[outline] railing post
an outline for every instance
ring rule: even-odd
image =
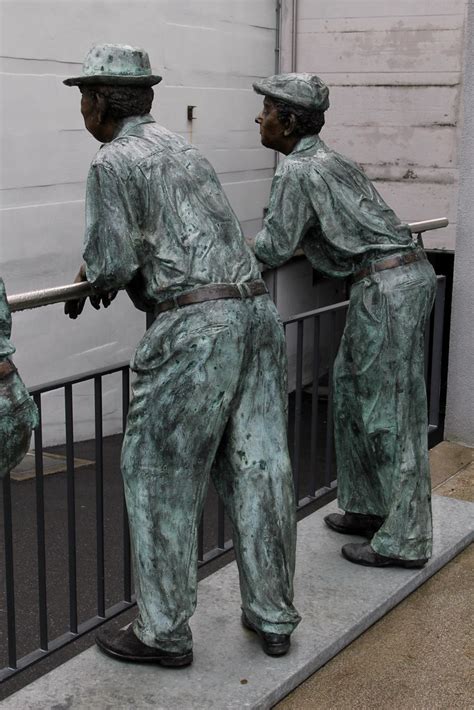
[[[34,394],[34,400],[38,410],[39,418],[39,423],[34,433],[35,457],[36,506],[37,544],[38,588],[39,619],[40,635],[40,646],[42,650],[48,651],[48,628],[47,605],[46,570],[45,527],[44,488],[43,455],[42,430],[42,417],[41,394]]]
[[[125,498],[123,495],[122,503],[123,535],[123,591],[124,601],[131,602],[132,595],[131,588],[131,546],[128,517]],[[130,377],[128,367],[122,369],[122,431],[125,432],[130,398]]]
[[[95,442],[96,508],[96,554],[97,590],[97,612],[99,617],[105,617],[105,569],[104,546],[104,506],[103,467],[103,445],[102,404],[102,377],[98,374],[94,379],[95,428]]]
[[[75,493],[74,450],[73,427],[73,412],[72,385],[70,384],[65,386],[65,407],[66,429],[66,455],[67,477],[67,500],[68,522],[68,558],[69,580],[69,604],[70,632],[77,634],[78,621],[77,612],[77,571],[76,548],[76,526]]]
[[[11,484],[10,473],[7,473],[3,480],[4,531],[5,565],[6,602],[7,610],[8,648],[8,663],[10,668],[16,669],[17,665],[16,640],[16,622],[15,599],[13,551],[13,543],[11,491]]]

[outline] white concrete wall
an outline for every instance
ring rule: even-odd
[[[319,74],[329,85],[331,105],[321,137],[335,149],[360,163],[381,193],[403,220],[414,221],[444,216],[449,217],[450,225],[447,229],[424,234],[427,249],[455,249],[456,211],[459,175],[458,142],[466,0],[296,0],[296,17],[293,17],[294,0],[283,0],[282,71],[307,71]]]
[[[465,58],[464,89],[464,121],[460,155],[460,182],[457,232],[449,363],[448,396],[445,430],[445,437],[474,447],[474,295],[473,286],[474,264],[474,74],[474,5],[471,0],[470,7]]]
[[[251,89],[251,81],[274,72],[275,0],[100,0],[2,0],[1,5],[1,212],[0,271],[10,294],[71,282],[81,260],[85,180],[90,160],[99,146],[84,128],[79,109],[79,91],[63,86],[61,79],[80,73],[83,56],[95,41],[126,43],[147,48],[154,70],[164,77],[155,92],[154,115],[162,124],[190,138],[214,164],[246,233],[254,234],[261,225],[262,211],[267,202],[273,170],[273,153],[262,148],[253,120],[261,101]],[[59,305],[14,315],[13,339],[17,349],[16,361],[28,385],[39,384],[128,360],[145,327],[144,315],[134,310],[123,293],[110,309],[97,313],[89,307],[76,323],[65,318]],[[104,386],[105,431],[114,431],[121,425],[119,387],[112,377]],[[45,404],[46,436],[49,441],[62,440],[62,397],[51,395]],[[75,438],[90,436],[91,398],[85,389],[78,388]],[[196,121],[187,122],[187,105],[195,105]]]

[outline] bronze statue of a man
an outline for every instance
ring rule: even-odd
[[[351,278],[352,284],[347,320],[334,368],[334,419],[339,505],[346,513],[327,515],[326,525],[341,533],[369,536],[370,542],[343,545],[342,552],[348,560],[362,565],[421,567],[432,554],[432,533],[429,466],[427,451],[427,413],[424,374],[424,330],[434,300],[436,277],[422,249],[413,242],[409,228],[401,223],[356,164],[327,147],[319,136],[329,104],[329,89],[317,76],[309,74],[280,74],[253,84],[255,91],[264,96],[263,109],[256,119],[264,146],[284,153],[273,180],[269,208],[262,231],[255,238],[255,254],[262,262],[275,267],[287,261],[299,246],[315,268],[330,277]]]
[[[130,365],[135,375],[122,452],[122,469],[134,557],[138,618],[125,632],[101,631],[96,639],[101,649],[115,658],[174,666],[188,665],[192,660],[192,637],[188,622],[196,603],[197,567],[197,532],[210,474],[232,522],[242,595],[243,625],[258,633],[266,653],[279,656],[289,651],[290,637],[300,618],[292,603],[296,525],[291,469],[286,440],[286,346],[282,327],[255,262],[213,168],[194,146],[157,124],[150,114],[154,86],[161,78],[152,74],[147,53],[142,50],[120,45],[97,45],[86,56],[82,75],[64,82],[81,88],[81,109],[86,128],[103,145],[92,162],[87,181],[84,262],[77,279],[86,279],[105,294],[125,287],[137,307],[152,311],[157,317],[140,342]],[[76,318],[83,305],[76,302],[66,306],[66,313]]]
[[[32,430],[38,425],[38,416],[37,409],[10,357],[16,351],[10,340],[11,332],[11,316],[6,297],[4,282],[0,277],[0,479],[4,478],[23,458],[28,451]]]

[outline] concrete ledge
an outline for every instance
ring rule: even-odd
[[[342,544],[353,538],[332,532],[323,525],[322,517],[337,508],[334,502],[302,521],[298,526],[298,563],[295,588],[297,607],[304,619],[293,636],[292,650],[288,656],[274,659],[264,655],[254,634],[242,629],[240,622],[240,604],[237,569],[234,562],[200,583],[198,607],[192,622],[195,646],[195,662],[190,668],[174,671],[113,661],[91,648],[3,701],[3,710],[55,710],[99,708],[103,710],[150,708],[166,710],[269,708],[293,689],[437,571],[473,540],[474,504],[456,500],[434,496],[435,549],[433,557],[423,570],[373,569],[353,565],[342,558],[339,551]]]

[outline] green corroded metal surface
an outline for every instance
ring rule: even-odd
[[[6,476],[21,460],[28,450],[32,429],[38,424],[36,407],[25,386],[17,372],[13,372],[0,379],[0,477]],[[0,277],[0,364],[16,351],[10,340],[11,330],[11,315],[7,304],[4,283]]]
[[[429,470],[427,452],[427,415],[423,350],[424,331],[434,298],[436,279],[430,264],[424,260],[372,274],[352,286],[346,326],[334,369],[334,419],[339,503],[345,511],[381,515],[386,521],[371,543],[378,554],[405,559],[422,559],[430,556],[432,539]],[[347,277],[394,253],[406,254],[417,248],[408,229],[384,201],[366,176],[354,163],[327,147],[318,135],[308,135],[299,140],[292,151],[279,164],[272,185],[269,207],[263,230],[256,236],[255,253],[262,262],[274,266],[284,263],[298,247],[303,250],[315,269],[331,277]]]
[[[152,74],[148,53],[143,49],[126,45],[108,44],[99,44],[93,46],[85,57],[81,75],[66,79],[63,83],[69,86],[95,84],[135,85],[152,86],[162,81],[160,76]]]
[[[188,621],[196,604],[197,529],[211,470],[212,476],[234,526],[234,537],[241,576],[242,605],[247,615],[260,629],[289,634],[300,620],[292,604],[295,542],[295,503],[286,436],[286,352],[283,330],[272,301],[265,295],[253,299],[220,300],[174,309],[159,315],[138,345],[131,366],[136,374],[121,458],[135,565],[139,614],[134,627],[137,636],[148,645],[179,652],[189,649],[192,641]],[[211,283],[244,283],[260,278],[258,267],[212,167],[195,148],[160,126],[149,115],[126,119],[112,141],[101,148],[92,164],[87,182],[84,262],[88,280],[100,290],[126,287],[137,308],[152,308],[159,302]]]
[[[378,515],[385,519],[383,526],[372,539],[371,545],[379,554],[405,559],[425,559],[430,557],[432,548],[431,491],[427,445],[428,426],[424,372],[424,332],[435,295],[436,278],[429,261],[423,260],[410,265],[383,271],[359,281],[352,288],[346,326],[334,368],[334,422],[338,483],[338,500],[342,509],[353,512]]]
[[[115,139],[102,147],[93,161],[88,175],[86,201],[86,231],[84,257],[86,263],[88,281],[98,288],[108,290],[126,286],[136,305],[151,308],[158,302],[200,286],[218,282],[235,283],[260,278],[256,261],[244,243],[239,223],[231,209],[214,170],[198,150],[156,123],[151,115],[125,119]]]
[[[258,259],[271,266],[278,266],[291,257],[297,248],[301,248],[316,269],[331,277],[346,277],[388,254],[411,250],[416,246],[407,225],[402,223],[378,193],[365,175],[353,162],[328,148],[318,136],[305,136],[297,144],[293,151],[279,163],[273,180],[268,211],[263,229],[256,237],[255,251]]]
[[[290,634],[300,619],[292,604],[296,526],[292,479],[286,441],[286,348],[283,330],[277,322],[276,310],[267,295],[253,299],[208,302],[161,314],[141,342],[131,366],[137,372],[122,453],[122,466],[135,555],[140,614],[135,624],[136,635],[147,644],[168,650],[184,651],[190,647],[191,637],[188,620],[196,604],[197,531],[211,469],[213,481],[234,527],[233,539],[239,566],[242,604],[246,614],[261,630]]]

